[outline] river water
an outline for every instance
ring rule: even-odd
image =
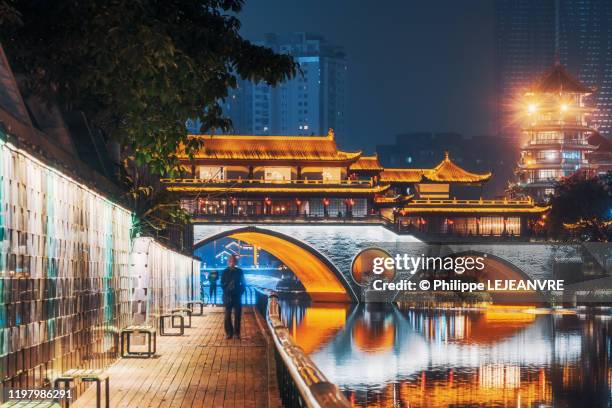
[[[339,386],[355,406],[388,407],[604,407],[612,406],[610,359],[611,345],[610,323],[607,310],[579,310],[577,314],[540,314],[536,311],[494,307],[483,310],[456,309],[452,310],[430,310],[372,304],[368,305],[305,305],[282,303],[282,314],[292,336],[330,380]]]

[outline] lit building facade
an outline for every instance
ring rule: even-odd
[[[330,127],[336,131],[336,137],[342,139],[346,132],[347,74],[347,61],[343,48],[328,43],[322,37],[302,32],[298,32],[283,36],[268,34],[265,39],[256,44],[268,47],[279,53],[292,55],[299,64],[301,71],[297,76],[274,87],[263,83],[253,83],[247,80],[239,80],[238,89],[232,90],[223,105],[224,112],[232,121],[235,133],[257,135],[308,135],[325,134]]]
[[[195,223],[304,222],[370,222],[383,223],[400,231],[419,232],[431,234],[472,236],[528,235],[531,222],[548,208],[535,206],[532,200],[515,201],[472,199],[462,198],[470,188],[480,192],[481,185],[491,178],[490,172],[480,174],[467,171],[452,161],[448,154],[433,168],[384,168],[376,156],[365,156],[360,152],[345,152],[337,148],[332,130],[325,136],[191,136],[201,138],[202,147],[191,160],[182,154],[183,179],[162,179],[169,191],[180,195],[181,206],[193,215]],[[463,226],[481,223],[484,228]]]
[[[515,117],[515,107],[513,102],[522,92],[531,83],[554,61],[555,51],[555,0],[534,1],[530,0],[498,0],[494,2],[495,8],[496,72],[497,122],[499,135],[515,136],[520,133],[520,126]]]
[[[222,135],[210,137],[202,135],[204,147],[195,157],[192,165],[185,156],[185,169],[189,177],[181,180],[166,180],[169,191],[185,193],[181,204],[197,217],[213,218],[218,217],[223,219],[229,216],[304,217],[322,218],[331,217],[364,217],[371,213],[373,196],[384,192],[390,186],[375,184],[372,179],[358,179],[352,174],[351,167],[361,156],[361,152],[345,152],[337,149],[333,132],[326,136],[236,136]]]
[[[570,176],[577,171],[590,171],[594,168],[589,162],[588,157],[596,147],[588,143],[588,138],[596,132],[588,123],[588,117],[596,110],[585,105],[585,97],[591,94],[592,90],[571,77],[560,63],[556,63],[525,95],[525,124],[524,131],[526,140],[523,146],[517,172],[518,176],[517,186],[525,193],[537,200],[546,200],[554,191],[555,183],[564,177]]]

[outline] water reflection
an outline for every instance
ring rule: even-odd
[[[352,403],[357,406],[389,407],[540,406],[570,407],[585,406],[609,406],[612,400],[610,393],[610,351],[612,346],[607,317],[588,315],[538,315],[521,311],[510,311],[492,308],[485,311],[400,309],[389,305],[317,305],[309,307],[288,303],[283,305],[283,316],[295,339],[329,378],[343,389]]]

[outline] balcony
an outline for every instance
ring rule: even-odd
[[[521,147],[526,150],[537,150],[544,149],[548,148],[557,150],[562,148],[567,149],[575,149],[582,150],[595,148],[591,145],[585,140],[579,139],[573,139],[567,140],[559,138],[560,139],[551,139],[531,140]]]
[[[211,180],[186,178],[184,179],[161,179],[162,183],[166,184],[168,191],[175,192],[216,193],[238,194],[243,193],[281,193],[292,194],[296,193],[311,194],[326,194],[365,193],[369,194],[382,192],[388,189],[390,185],[379,185],[370,180],[311,180],[307,179],[293,180],[280,180],[276,181],[260,179],[223,179]]]
[[[420,205],[424,204],[431,205],[445,205],[449,206],[458,205],[467,205],[490,206],[529,206],[535,204],[532,198],[528,198],[526,199],[519,199],[515,200],[503,199],[480,199],[476,200],[446,199],[414,199],[410,201],[410,205]]]
[[[240,178],[236,179],[213,179],[185,178],[183,179],[161,179],[161,182],[168,184],[183,184],[188,185],[195,184],[218,185],[252,185],[257,186],[261,185],[265,186],[286,185],[306,185],[310,186],[314,185],[321,186],[349,186],[353,187],[358,186],[373,186],[373,182],[370,180],[352,180],[348,179],[342,180],[311,180],[307,179],[277,180],[251,179]]]
[[[586,122],[579,120],[574,120],[552,119],[547,120],[538,120],[535,122],[531,123],[529,127],[557,127],[561,126],[566,127],[586,127],[588,126]]]
[[[360,216],[337,216],[336,214],[327,216],[303,214],[225,214],[209,214],[197,213],[193,215],[193,222],[197,223],[242,224],[246,223],[253,224],[370,224],[385,225],[393,222],[378,214],[372,214]]]

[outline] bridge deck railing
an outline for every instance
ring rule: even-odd
[[[273,291],[257,288],[256,293],[256,307],[261,316],[265,317],[269,331],[273,340],[277,378],[282,401],[284,407],[332,408],[347,408],[351,406],[349,402],[336,385],[330,382],[299,346],[295,344],[287,328],[280,318],[280,307],[277,296]]]
[[[309,179],[273,180],[268,180],[261,178],[255,178],[211,179],[189,178],[175,179],[163,178],[160,182],[174,184],[207,184],[220,185],[245,184],[268,185],[324,185],[337,186],[341,185],[356,186],[363,186],[370,187],[374,184],[372,180],[355,180],[351,179],[331,180]]]

